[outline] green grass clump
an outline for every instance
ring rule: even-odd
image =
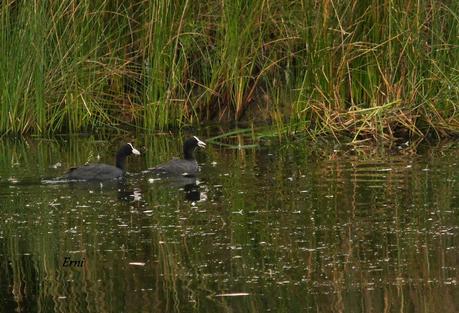
[[[78,1],[72,0],[42,1],[9,0],[0,4],[0,133],[42,133],[75,132],[103,127],[130,125],[148,129],[161,129],[211,121],[237,121],[254,118],[273,122],[278,133],[307,132],[315,136],[322,134],[350,134],[351,138],[391,139],[400,137],[421,136],[431,133],[444,136],[458,131],[459,75],[459,2],[446,0],[363,1],[273,1],[269,0],[237,1],[127,1],[104,0]]]

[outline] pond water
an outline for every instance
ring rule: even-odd
[[[239,136],[211,143],[196,154],[202,170],[197,179],[154,179],[141,171],[181,154],[182,136],[157,135],[138,138],[134,144],[143,155],[130,157],[127,165],[130,175],[122,182],[102,183],[52,183],[50,179],[62,175],[66,168],[93,160],[111,164],[117,146],[133,137],[113,137],[108,140],[97,140],[91,137],[68,137],[57,139],[0,139],[0,302],[4,312],[354,312],[457,312],[459,308],[458,272],[459,250],[458,232],[459,228],[459,144],[416,147],[406,145],[385,149],[321,144],[300,140],[288,143],[265,139],[256,148],[249,139]],[[205,140],[211,136],[203,133],[200,138]]]

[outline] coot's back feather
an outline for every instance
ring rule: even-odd
[[[73,168],[66,174],[66,178],[73,180],[105,180],[114,179],[123,176],[123,171],[115,166],[104,164],[88,164],[80,167]]]
[[[191,160],[173,159],[166,163],[159,165],[152,170],[156,173],[169,173],[173,175],[195,175],[199,170],[198,164],[196,160]]]

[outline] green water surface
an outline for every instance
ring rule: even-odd
[[[107,183],[55,183],[52,179],[63,174],[66,168],[90,161],[112,163],[116,147],[135,136],[98,140],[91,137],[69,137],[54,139],[0,139],[0,301],[2,312],[354,312],[457,312],[459,308],[458,273],[459,185],[459,145],[414,147],[402,145],[387,149],[320,144],[300,140],[288,143],[266,140],[257,147],[241,149],[209,143],[207,149],[196,153],[202,171],[197,179],[182,178],[157,180],[141,171],[181,154],[182,136],[158,135],[138,137],[132,142],[143,154],[139,157],[130,157],[127,165],[130,173],[124,181]],[[252,144],[242,137],[224,142],[234,145]],[[66,259],[80,262],[78,266],[64,266]],[[211,135],[199,136],[204,140]]]

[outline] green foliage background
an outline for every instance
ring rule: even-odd
[[[303,131],[314,135],[348,133],[357,138],[370,136],[383,139],[436,132],[439,136],[456,132],[459,128],[457,109],[459,97],[459,2],[454,0],[343,1],[335,0],[274,1],[270,0],[193,1],[185,0],[162,1],[70,0],[7,0],[0,3],[0,133],[41,133],[74,132],[108,126],[129,125],[154,130],[213,121],[235,121],[254,118],[273,122],[279,132]]]

